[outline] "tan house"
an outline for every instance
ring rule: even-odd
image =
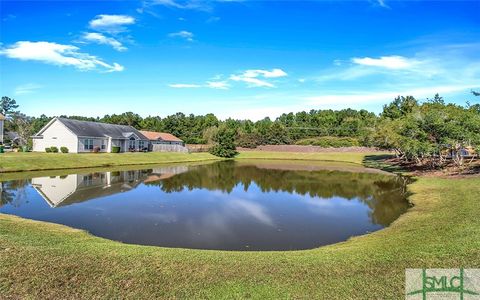
[[[140,133],[147,138],[148,138],[150,146],[149,145],[149,150],[155,152],[188,152],[188,150],[185,146],[185,143],[180,139],[172,134],[161,132],[145,131],[141,130]]]

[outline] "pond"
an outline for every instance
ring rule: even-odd
[[[5,181],[0,184],[0,213],[11,214],[31,219],[62,224],[85,230],[94,235],[126,243],[200,249],[243,250],[292,250],[309,249],[346,240],[350,237],[372,232],[386,227],[408,209],[405,179],[369,169],[346,165],[283,161],[244,161],[238,160],[195,165],[172,165],[130,170],[76,171],[69,174]]]

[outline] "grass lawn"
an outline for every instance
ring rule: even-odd
[[[85,232],[60,225],[38,222],[0,214],[0,297],[23,298],[149,298],[247,298],[366,299],[403,299],[405,268],[455,268],[459,267],[480,268],[480,178],[445,179],[422,176],[409,186],[412,195],[410,199],[414,206],[389,227],[368,235],[352,238],[345,242],[310,250],[283,252],[238,252],[174,249],[145,246],[128,245],[95,237]],[[342,161],[363,161],[359,154],[338,153],[337,158]],[[295,156],[290,153],[269,154],[265,156],[270,159],[282,156]],[[240,154],[240,158],[255,156],[260,159],[263,153]]]
[[[208,153],[194,153],[190,154],[180,153],[156,153],[152,152],[146,153],[102,153],[74,154],[52,153],[18,153],[11,152],[0,154],[0,172],[27,171],[81,168],[94,167],[120,166],[129,165],[154,164],[182,162],[192,162],[219,159]]]
[[[379,152],[375,153],[337,152],[327,152],[323,153],[319,152],[315,153],[303,153],[281,152],[253,151],[245,151],[247,152],[242,152],[236,157],[239,159],[266,159],[309,160],[333,161],[338,162],[343,162],[361,164],[366,156],[383,155]]]

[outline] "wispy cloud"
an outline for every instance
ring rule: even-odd
[[[135,23],[135,19],[131,16],[125,15],[114,15],[100,14],[102,15],[97,15],[94,19],[89,22],[89,27],[97,31],[104,32],[112,33],[112,34],[121,32],[126,31],[126,25],[130,25]]]
[[[418,61],[404,57],[400,56],[383,56],[379,58],[362,57],[364,58],[352,58],[352,62],[359,65],[378,67],[390,69],[405,69],[410,68],[419,63]]]
[[[208,81],[206,85],[207,87],[215,89],[229,89],[230,85],[228,82],[224,81]]]
[[[468,91],[480,86],[480,44],[475,42],[470,44],[447,44],[431,46],[426,46],[422,49],[417,49],[416,53],[409,57],[400,55],[373,57],[358,57],[343,61],[332,68],[324,71],[313,81],[318,92],[310,91],[310,96],[302,97],[309,105],[328,106],[347,106],[378,105],[390,101],[398,95],[412,95],[420,99],[424,99],[436,93],[448,95],[456,95],[464,93],[468,97]]]
[[[149,8],[155,6],[162,6],[174,9],[189,10],[194,10],[208,12],[212,12],[216,4],[221,3],[226,3],[243,2],[246,0],[144,0],[142,3],[142,7],[139,11],[141,12],[148,11]]]
[[[6,16],[2,18],[2,21],[6,22],[12,20],[13,20],[17,17],[15,16],[17,15],[10,14],[6,15]]]
[[[26,84],[20,85],[15,88],[14,93],[16,95],[22,95],[34,93],[37,90],[43,87],[44,86],[34,83],[30,83]]]
[[[276,86],[272,83],[265,80],[266,79],[284,77],[288,75],[286,72],[280,69],[272,69],[271,71],[267,70],[254,69],[250,70],[247,70],[240,74],[235,74],[231,75],[229,79],[235,81],[245,82],[250,87],[268,87],[272,88]]]
[[[182,89],[201,88],[222,89],[227,89],[231,86],[225,81],[208,81],[204,84],[189,84],[183,83],[169,84],[168,86],[172,88]]]
[[[195,84],[189,84],[181,83],[178,83],[174,84],[169,84],[168,86],[172,88],[201,88],[202,86],[203,85]]]
[[[127,49],[123,44],[116,39],[112,37],[108,37],[100,33],[94,32],[86,32],[81,36],[81,40],[82,42],[99,44],[108,45],[114,48],[115,50],[120,51],[126,51]]]
[[[123,71],[125,68],[117,63],[109,64],[94,56],[86,53],[79,52],[79,48],[75,46],[42,41],[40,42],[20,41],[8,47],[0,49],[0,54],[13,59],[17,59],[26,61],[31,60],[59,66],[71,66],[83,71],[102,69],[107,72]]]
[[[171,33],[168,36],[172,38],[181,38],[186,40],[190,42],[194,41],[193,40],[194,35],[193,33],[188,31],[182,30],[182,31]]]
[[[205,88],[220,89],[225,90],[230,88],[232,82],[242,82],[246,83],[248,87],[263,87],[274,88],[276,85],[266,80],[289,76],[286,72],[281,69],[276,68],[271,70],[254,69],[246,70],[239,74],[234,74],[230,75],[227,79],[222,79],[223,75],[217,76],[209,80],[204,84],[169,84],[170,87],[175,88],[198,88],[202,87]]]
[[[427,97],[432,97],[435,93],[446,94],[467,90],[473,86],[471,85],[460,85],[442,86],[431,86],[419,88],[401,89],[393,89],[389,91],[373,91],[369,92],[363,91],[359,91],[344,93],[327,94],[316,96],[308,96],[304,98],[308,104],[321,106],[326,105],[347,105],[380,103],[380,104],[388,102],[392,100],[399,95],[411,95],[419,99],[424,99]]]
[[[377,4],[382,7],[385,8],[390,8],[387,4],[385,0],[377,0]]]

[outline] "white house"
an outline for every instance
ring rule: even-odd
[[[3,144],[4,140],[4,122],[5,118],[0,112],[0,144]]]
[[[32,137],[33,143],[33,151],[38,152],[45,152],[47,148],[54,146],[58,148],[67,147],[70,153],[80,153],[97,151],[102,152],[112,152],[113,147],[120,147],[120,152],[135,151],[141,151],[148,148],[149,140],[136,129],[131,126],[109,124],[97,122],[83,121],[55,117],[37,133]]]

